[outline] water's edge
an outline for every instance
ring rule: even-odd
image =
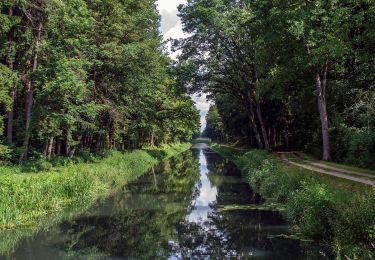
[[[164,161],[136,180],[132,181],[106,199],[98,200],[94,206],[78,216],[67,219],[39,233],[33,237],[24,239],[11,257],[15,259],[85,259],[89,258],[102,259],[173,259],[190,258],[204,259],[211,258],[226,259],[230,258],[289,259],[320,259],[319,248],[312,244],[276,237],[281,234],[288,234],[290,228],[278,212],[263,210],[254,210],[251,206],[260,205],[265,201],[258,195],[254,193],[249,186],[242,178],[239,169],[231,162],[206,147],[198,146],[193,149]]]
[[[98,193],[96,197],[87,201],[72,204],[65,208],[60,212],[52,212],[44,217],[40,218],[38,225],[32,225],[29,227],[18,227],[7,230],[0,230],[0,259],[3,257],[11,257],[21,240],[32,239],[40,233],[44,232],[48,232],[48,230],[62,222],[77,217],[87,211],[96,204],[112,196],[122,189],[125,184],[139,178],[148,172],[153,167],[161,163],[162,161],[178,155],[185,152],[192,147],[190,144],[177,144],[175,145],[168,146],[164,149],[158,149],[155,153],[154,150],[149,150],[153,160],[148,166],[145,166],[146,170],[142,170],[140,172],[132,174],[131,178],[124,179],[121,184],[114,185],[112,189],[107,192]],[[96,167],[94,163],[92,167]],[[133,162],[129,161],[130,165]]]

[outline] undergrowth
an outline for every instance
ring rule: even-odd
[[[231,155],[228,147],[223,148],[217,145],[212,148],[224,156],[234,159],[235,163],[239,166],[253,189],[271,202],[284,204],[286,209],[283,213],[292,224],[294,231],[306,237],[315,239],[331,245],[338,259],[375,259],[375,193],[373,189],[364,186],[361,190],[355,192],[341,187],[317,174],[304,169],[284,165],[265,151],[259,150],[252,150],[241,155]]]
[[[127,152],[111,152],[105,156],[84,162],[79,162],[68,159],[60,159],[64,163],[57,163],[53,165],[36,172],[37,166],[30,166],[26,172],[24,166],[0,166],[0,230],[4,231],[15,228],[24,227],[36,229],[44,224],[46,218],[54,218],[63,213],[65,209],[78,206],[84,210],[101,196],[106,195],[115,189],[140,176],[150,168],[164,158],[172,156],[189,148],[191,144],[177,144],[158,148],[148,148]],[[0,247],[0,255],[8,250],[10,246]]]

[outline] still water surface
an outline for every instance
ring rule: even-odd
[[[264,202],[260,196],[254,193],[248,185],[241,177],[239,170],[231,163],[203,146],[197,146],[195,149],[163,162],[139,179],[127,185],[110,197],[100,201],[87,212],[75,218],[66,221],[21,242],[11,258],[16,259],[217,259],[323,259],[318,247],[310,243],[278,238],[274,235],[289,234],[289,228],[278,212],[259,211],[247,209],[242,206],[258,205]]]

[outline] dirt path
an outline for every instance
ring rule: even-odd
[[[296,153],[278,153],[281,160],[287,163],[316,172],[333,176],[340,178],[345,179],[364,184],[368,185],[375,186],[375,176],[370,174],[363,173],[331,166],[321,163],[318,161],[308,160],[304,159]],[[293,161],[288,159],[287,155],[291,156],[298,161]]]

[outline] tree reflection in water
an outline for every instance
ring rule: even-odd
[[[258,195],[253,193],[249,186],[241,178],[240,172],[232,163],[207,150],[198,149],[190,151],[171,159],[165,161],[138,180],[131,183],[109,198],[100,202],[87,213],[75,219],[66,221],[47,233],[43,233],[22,245],[16,253],[16,258],[43,258],[48,252],[58,258],[100,258],[153,259],[192,259],[229,259],[246,258],[297,259],[309,258],[318,259],[320,255],[316,247],[296,241],[281,239],[271,239],[270,235],[288,234],[288,227],[278,213],[273,212],[237,209],[224,211],[220,209],[227,206],[261,204],[264,200]]]

